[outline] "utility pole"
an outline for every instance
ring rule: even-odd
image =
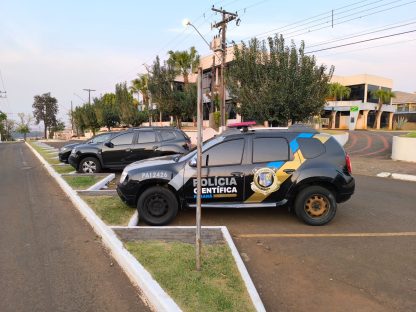
[[[88,103],[91,104],[90,99],[90,93],[94,91],[95,91],[97,90],[89,89],[83,89],[83,90],[88,92],[89,94],[89,98],[88,96],[89,100]]]
[[[198,96],[197,105],[197,168],[197,194],[196,203],[197,207],[196,212],[196,270],[199,271],[201,270],[201,196],[202,188],[201,184],[202,170],[202,149],[203,135],[202,126],[203,122],[202,105],[202,68],[200,67],[198,68],[197,91]]]
[[[221,54],[220,77],[220,89],[219,87],[220,95],[220,103],[221,125],[221,131],[224,131],[226,126],[225,109],[226,93],[224,76],[225,72],[226,50],[227,49],[226,40],[226,36],[227,24],[233,20],[237,19],[237,26],[239,23],[239,21],[237,13],[234,13],[223,10],[222,8],[218,9],[213,6],[211,11],[217,12],[222,14],[222,20],[212,25],[211,24],[211,28],[219,28],[221,35],[221,45],[220,49]]]

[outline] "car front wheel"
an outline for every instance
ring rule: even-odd
[[[176,215],[178,211],[178,202],[175,196],[168,188],[160,186],[154,186],[145,190],[140,196],[137,203],[137,207],[140,220],[141,218],[146,224],[153,225],[163,225],[167,224],[173,220]]]
[[[336,213],[337,205],[335,198],[331,191],[326,188],[319,186],[310,186],[300,191],[295,200],[295,212],[297,216],[307,224],[316,226],[323,225],[331,221],[334,217]]]
[[[101,171],[101,166],[99,160],[93,157],[85,157],[80,163],[78,168],[78,172],[83,173],[97,173]]]

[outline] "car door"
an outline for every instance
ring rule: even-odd
[[[245,203],[261,203],[265,204],[278,202],[284,199],[286,187],[285,183],[299,166],[296,159],[291,156],[291,154],[288,140],[284,137],[269,136],[267,137],[259,137],[253,136],[251,144],[252,150],[251,164],[248,165],[249,170],[245,180]]]
[[[104,166],[109,167],[123,167],[129,163],[132,156],[133,141],[135,134],[132,130],[121,134],[115,137],[108,142],[103,145],[101,153],[103,161]]]
[[[157,150],[159,143],[155,131],[151,130],[141,130],[137,132],[137,137],[135,145],[134,143],[132,157],[129,161],[132,162],[144,159],[160,156],[160,154]]]
[[[202,178],[201,182],[202,192],[202,202],[205,207],[211,204],[225,204],[240,203],[244,197],[244,173],[241,165],[243,158],[245,143],[245,138],[240,138],[224,141],[204,151],[202,157]],[[184,197],[187,203],[191,205],[195,203],[196,199],[197,182],[196,175],[196,169],[187,164],[185,170],[185,177],[190,174],[190,178],[185,182],[184,189]]]

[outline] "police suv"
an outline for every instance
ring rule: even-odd
[[[310,225],[323,225],[332,220],[336,214],[337,204],[348,200],[354,192],[355,182],[351,174],[351,165],[349,157],[341,146],[332,136],[304,127],[293,127],[288,129],[230,130],[203,143],[202,166],[202,208],[235,208],[274,207],[288,204],[300,219]],[[117,191],[121,199],[131,206],[137,207],[140,218],[149,225],[164,225],[173,220],[181,207],[196,207],[197,180],[196,175],[196,149],[184,155],[173,155],[140,161],[130,164],[124,169],[117,187]]]

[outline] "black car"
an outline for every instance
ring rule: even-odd
[[[85,173],[93,173],[100,172],[103,168],[121,169],[132,162],[153,157],[176,154],[183,154],[189,151],[191,143],[189,138],[184,132],[179,129],[168,127],[143,127],[139,128],[132,128],[119,133],[105,142],[95,145],[85,144],[74,147],[69,157],[69,162],[78,172]]]
[[[259,130],[242,132],[235,129],[213,138],[203,144],[202,167],[202,207],[228,208],[271,207],[286,205],[293,208],[299,218],[309,225],[323,225],[332,220],[335,215],[338,203],[348,200],[354,192],[355,182],[351,174],[351,165],[349,157],[339,143],[332,136],[304,127],[294,127],[284,130]],[[117,191],[121,199],[131,206],[137,207],[140,218],[149,225],[163,225],[168,223],[174,218],[181,207],[195,207],[197,186],[196,171],[196,149],[184,155],[174,155],[136,162],[126,167],[123,172],[117,187]]]
[[[116,134],[119,132],[106,132],[108,133],[104,133],[98,134],[94,136],[87,141],[85,143],[84,141],[65,145],[61,148],[60,149],[58,154],[59,158],[60,161],[64,163],[68,163],[68,159],[73,148],[80,145],[85,144],[97,144],[102,143],[108,140]]]

